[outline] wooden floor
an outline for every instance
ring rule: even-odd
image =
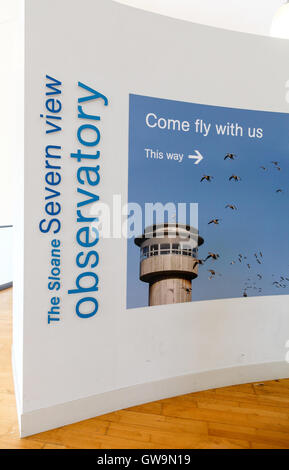
[[[0,293],[0,449],[16,449],[20,448],[31,449],[85,448],[102,449],[150,449],[159,448],[238,449],[289,448],[289,380],[284,380],[235,386],[182,396],[128,409],[19,440],[11,368],[11,319],[12,289]]]

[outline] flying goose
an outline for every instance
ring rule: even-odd
[[[236,155],[231,153],[228,153],[228,155],[227,153],[224,159],[224,160],[228,159],[233,160],[235,159]]]
[[[209,175],[203,175],[203,176],[200,181],[200,182],[205,181],[211,182],[214,177]]]
[[[237,182],[241,181],[241,178],[240,177],[236,175],[232,175],[229,179],[229,181],[235,180],[233,181]]]

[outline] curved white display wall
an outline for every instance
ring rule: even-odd
[[[289,376],[289,364],[285,361],[289,329],[289,276],[287,272],[288,238],[286,170],[288,166],[288,116],[289,42],[202,26],[125,6],[111,0],[31,0],[26,3],[22,23],[26,46],[18,60],[20,80],[25,78],[25,102],[19,85],[18,167],[20,178],[18,189],[17,241],[14,310],[14,373],[21,435],[24,436],[129,406],[171,396],[220,386]]]

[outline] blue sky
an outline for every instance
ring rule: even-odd
[[[208,261],[199,269],[199,277],[192,282],[192,301],[242,297],[247,283],[247,296],[289,294],[289,261],[289,118],[287,114],[217,107],[130,95],[129,174],[128,200],[143,205],[147,202],[199,203],[199,233],[206,241],[199,251],[199,258],[205,258],[209,251],[220,254],[218,261]],[[139,280],[139,249],[129,239],[127,266],[127,308],[148,306],[148,285]],[[211,133],[206,137],[195,133],[192,125],[190,132],[179,132],[147,127],[145,120],[147,113],[153,113],[160,117],[177,119],[191,124],[198,118],[212,124]],[[161,151],[181,153],[185,155],[182,163],[166,160],[151,160],[145,158],[145,147]],[[244,137],[218,136],[214,130],[215,124],[224,124],[228,122],[236,122],[244,128]],[[264,135],[262,139],[249,139],[247,129],[249,128],[263,128]],[[205,158],[198,166],[188,158],[197,148]],[[214,176],[212,182],[199,182],[204,174]],[[241,182],[228,181],[232,173],[241,176]],[[238,156],[234,161],[223,159],[228,152]],[[220,225],[207,224],[213,218],[221,218]],[[218,274],[210,281],[208,269],[214,269]],[[237,211],[225,208],[226,204],[235,204]],[[248,258],[240,263],[238,259],[239,253]],[[271,161],[279,161],[280,171],[273,165]],[[260,265],[253,254],[261,252],[263,257],[259,255]],[[275,281],[284,287],[273,285]],[[282,193],[275,192],[282,188]]]

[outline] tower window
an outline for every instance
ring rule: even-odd
[[[185,256],[192,256],[192,249],[190,245],[183,245],[182,254]]]
[[[150,248],[150,256],[157,256],[158,254],[159,249],[158,245],[152,245]]]
[[[161,244],[160,247],[160,251],[162,255],[170,254],[170,244]]]
[[[181,249],[179,244],[174,244],[176,243],[172,244],[172,254],[181,254]]]

